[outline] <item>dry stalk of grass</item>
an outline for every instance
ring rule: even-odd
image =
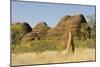
[[[14,54],[12,54],[12,65],[20,65],[35,64],[40,64],[53,63],[57,63],[68,62],[72,62],[87,61],[94,61],[95,59],[95,49],[91,49],[85,48],[86,49],[80,48],[78,48],[76,49],[74,54],[70,53],[66,53],[68,52],[66,50],[62,51],[47,51],[39,53],[33,53],[35,52],[28,53]]]

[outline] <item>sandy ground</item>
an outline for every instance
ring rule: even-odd
[[[39,54],[33,52],[29,53],[16,54],[12,54],[12,65],[20,65],[35,64],[40,64],[53,63],[57,63],[68,62],[72,62],[87,61],[95,61],[96,60],[95,57],[95,49],[91,49],[87,48],[83,49],[84,48],[78,48],[76,49],[74,54],[70,53],[66,53],[68,52],[66,50],[62,51],[46,51],[41,53],[37,53]]]

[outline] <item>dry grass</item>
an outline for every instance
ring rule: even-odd
[[[39,53],[33,53],[35,52],[28,53],[14,54],[12,54],[12,65],[19,65],[34,64],[39,64],[54,63],[68,62],[72,62],[85,61],[94,61],[95,59],[95,49],[83,48],[85,49],[81,48],[78,48],[76,49],[74,54],[70,53],[69,52],[68,54],[66,50],[62,51],[47,51]]]

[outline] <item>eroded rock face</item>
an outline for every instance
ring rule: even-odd
[[[47,37],[51,39],[64,40],[66,40],[68,36],[67,37],[68,31],[73,31],[73,34],[75,38],[77,38],[84,35],[82,34],[84,33],[85,34],[89,33],[89,30],[90,28],[87,23],[85,18],[81,13],[80,15],[70,16],[69,15],[67,16],[62,17],[60,21],[56,26],[56,27],[52,29],[48,32],[48,36]],[[87,36],[86,34],[85,37]],[[85,28],[84,29],[84,27],[85,27]],[[85,31],[83,31],[83,30],[84,30]]]
[[[11,25],[12,35],[12,43],[21,43],[19,42],[24,43],[30,41],[34,41],[36,39],[49,39],[56,40],[60,40],[65,41],[63,40],[67,41],[68,33],[68,31],[73,31],[73,37],[76,38],[80,37],[81,38],[86,39],[90,37],[90,35],[89,35],[91,32],[90,33],[91,29],[87,23],[85,18],[81,13],[80,15],[76,15],[72,16],[68,15],[62,17],[58,23],[54,28],[50,28],[46,23],[47,22],[40,22],[33,28],[31,28],[29,24],[25,22],[26,23],[16,23]]]
[[[19,22],[11,24],[11,29],[12,41],[13,44],[17,44],[20,43],[21,40],[26,33],[27,35],[27,33],[32,31],[32,29],[29,24],[25,22],[21,23],[17,23]]]
[[[31,32],[27,33],[23,38],[22,37],[21,44],[25,44],[35,40],[40,40],[40,38],[37,33]]]
[[[37,33],[41,39],[45,38],[48,32],[49,29],[50,31],[50,27],[45,23],[47,22],[39,22],[32,30],[32,32]]]
[[[87,24],[85,17],[81,14],[79,15],[72,16],[65,22],[67,22],[66,25],[67,30],[70,31],[75,31],[73,30],[77,31],[75,30],[80,30],[81,26],[81,24],[86,23]]]
[[[47,37],[51,39],[63,40],[62,35],[63,37],[64,32],[65,34],[67,30],[66,28],[66,24],[67,22],[66,21],[72,16],[67,15],[69,16],[65,15],[67,16],[63,16],[60,20],[59,22],[55,27],[48,31],[48,33]]]

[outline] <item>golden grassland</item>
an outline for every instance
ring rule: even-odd
[[[39,64],[54,63],[59,63],[68,62],[72,62],[87,61],[95,61],[96,60],[95,57],[95,49],[91,48],[77,48],[76,47],[75,52],[74,54],[70,53],[66,53],[68,52],[66,50],[60,51],[48,51],[37,53],[34,52],[22,53],[17,54],[19,53],[12,53],[12,66],[15,65],[20,65],[35,64]]]

